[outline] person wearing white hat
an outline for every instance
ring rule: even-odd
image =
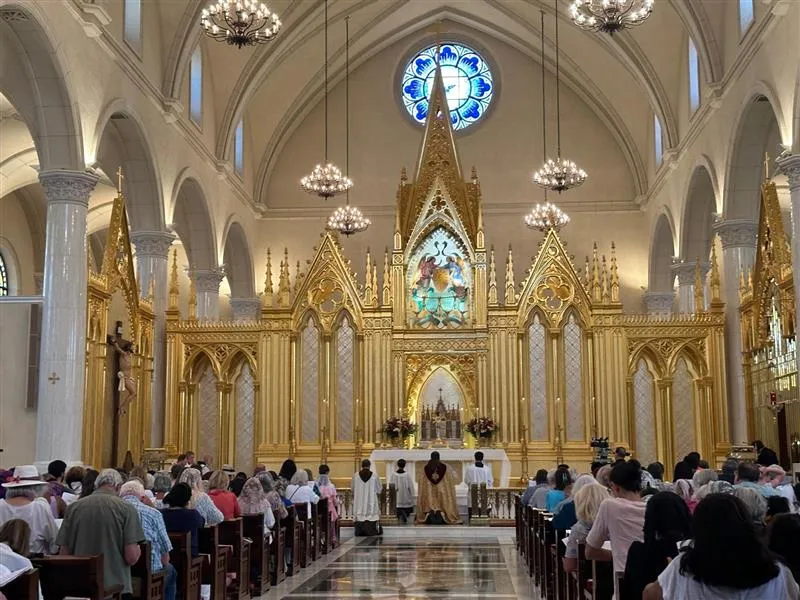
[[[0,525],[12,519],[23,519],[31,528],[30,553],[42,555],[53,554],[57,551],[56,539],[58,531],[50,506],[41,495],[47,488],[47,483],[42,481],[35,466],[31,465],[24,465],[16,467],[13,477],[2,485],[5,490],[5,499],[0,501]]]

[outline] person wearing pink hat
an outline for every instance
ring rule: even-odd
[[[0,500],[0,525],[12,519],[20,519],[28,523],[31,529],[30,554],[35,555],[54,554],[57,550],[56,539],[58,531],[49,503],[40,495],[47,490],[47,483],[41,480],[37,468],[32,465],[23,465],[16,468],[11,479],[1,485],[5,490],[5,499]]]

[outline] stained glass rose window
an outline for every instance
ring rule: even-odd
[[[454,130],[461,130],[476,122],[484,115],[492,100],[494,92],[493,77],[489,66],[482,56],[473,49],[459,43],[443,43],[440,47],[440,61],[443,81]],[[412,57],[403,71],[401,90],[403,103],[414,120],[421,124],[425,123],[436,69],[436,60],[437,46],[433,45],[422,50]]]

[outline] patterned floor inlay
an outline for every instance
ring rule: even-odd
[[[346,540],[340,548],[271,591],[265,598],[289,600],[317,600],[323,598],[365,598],[414,600],[421,599],[531,599],[538,598],[523,567],[518,567],[512,529],[451,527],[444,528],[404,527],[386,529],[383,538],[362,538]]]

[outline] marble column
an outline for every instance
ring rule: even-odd
[[[197,292],[197,320],[219,320],[219,287],[225,275],[223,268],[218,267],[211,269],[196,269],[191,274],[195,284]]]
[[[170,247],[176,238],[172,233],[157,231],[139,231],[131,234],[131,240],[136,250],[137,277],[140,287],[140,295],[147,298],[152,283],[154,293],[153,304],[155,319],[153,356],[154,354],[150,444],[151,447],[161,447],[163,440],[163,428],[165,393],[166,348],[165,329],[165,311],[167,307],[167,295],[168,255]]]
[[[677,294],[678,300],[677,309],[677,313],[682,314],[690,314],[694,312],[694,295],[695,273],[695,261],[683,261],[672,265],[672,271],[678,279],[678,289]]]
[[[250,298],[231,298],[230,302],[234,321],[238,322],[247,321],[256,321],[260,320],[262,302],[260,298],[256,297]]]
[[[645,310],[648,315],[663,317],[667,317],[672,314],[676,295],[674,291],[662,292],[648,292],[644,293],[644,300]]]
[[[742,358],[742,343],[740,330],[739,299],[739,274],[753,266],[755,259],[758,225],[750,221],[729,219],[717,222],[714,226],[714,231],[720,236],[723,252],[723,298],[725,302],[725,336],[727,364],[727,381],[731,442],[736,443],[746,443],[748,439],[748,417],[746,407],[746,394]]]
[[[68,463],[80,463],[82,458],[83,412],[85,382],[87,293],[87,217],[89,197],[97,182],[97,176],[87,172],[55,170],[39,172],[39,179],[43,187],[47,204],[46,240],[44,262],[43,302],[35,461],[39,467],[55,459],[61,459]]]
[[[792,262],[794,269],[800,271],[796,265],[800,265],[800,241],[798,237],[800,233],[800,154],[795,154],[779,157],[776,162],[779,168],[787,177],[790,191],[792,222],[792,230],[793,234],[791,240]],[[800,315],[800,274],[793,278],[795,297],[795,315]],[[797,372],[800,373],[800,352],[796,352]]]

